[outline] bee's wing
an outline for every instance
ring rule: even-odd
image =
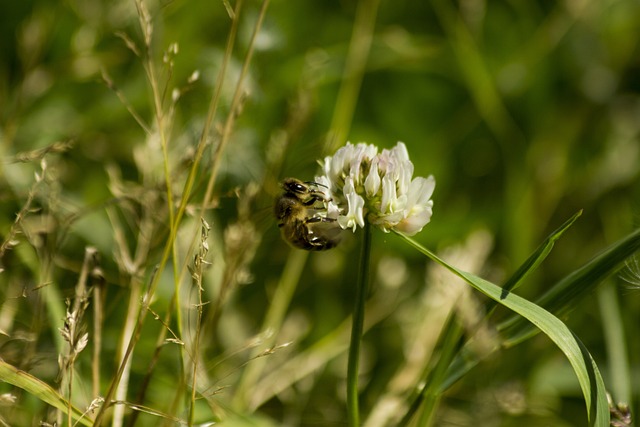
[[[340,227],[336,220],[324,218],[322,218],[313,222],[307,223],[307,226],[314,235],[320,236],[326,240],[334,240],[339,241],[344,230]]]

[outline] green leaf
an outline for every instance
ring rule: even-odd
[[[609,427],[609,412],[605,386],[596,364],[586,348],[567,326],[555,316],[541,307],[527,300],[477,276],[460,270],[450,265],[413,240],[405,236],[401,235],[410,244],[428,257],[467,282],[473,287],[504,306],[512,310],[528,320],[547,335],[563,352],[572,366],[578,378],[585,399],[590,425],[600,427]]]
[[[19,369],[1,360],[0,361],[0,380],[22,389],[38,398],[44,402],[66,413],[69,408],[68,401],[47,384],[26,372]],[[82,424],[88,426],[93,426],[93,421],[77,408],[72,406],[72,417]]]

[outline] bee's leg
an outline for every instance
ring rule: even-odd
[[[331,201],[329,200],[331,199],[327,200],[321,195],[313,194],[311,194],[308,200],[301,203],[305,206],[313,206],[315,203],[320,202]]]
[[[328,218],[324,217],[314,216],[315,217],[310,217],[305,220],[305,223],[309,223],[326,222],[333,222],[337,221],[336,219],[332,218]]]

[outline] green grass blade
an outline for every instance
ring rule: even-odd
[[[415,248],[465,281],[473,287],[484,294],[527,319],[548,336],[563,352],[572,366],[578,378],[585,399],[590,425],[600,427],[609,427],[609,410],[604,383],[595,362],[585,347],[563,322],[543,308],[527,300],[477,276],[460,270],[450,265],[410,238],[400,235]]]
[[[572,306],[575,299],[592,292],[596,285],[620,269],[628,258],[640,249],[640,229],[637,230],[612,245],[583,267],[563,279],[540,298],[539,303],[551,310],[566,310]]]
[[[582,214],[581,209],[547,237],[544,242],[540,245],[518,269],[505,283],[502,288],[509,291],[517,288],[529,274],[539,267],[539,266],[546,258],[554,247],[555,243],[564,233]],[[461,350],[453,361],[449,368],[447,377],[440,385],[439,392],[443,392],[451,386],[480,362],[480,359],[467,344]],[[499,303],[491,299],[487,307],[487,312],[491,314],[491,310]]]
[[[531,272],[538,268],[540,264],[544,261],[554,247],[555,243],[562,235],[582,214],[582,210],[580,210],[556,230],[548,236],[545,240],[505,283],[502,288],[508,291],[515,289],[521,284],[523,279]]]
[[[449,317],[439,336],[436,347],[440,353],[437,361],[434,366],[428,364],[417,384],[423,384],[422,388],[413,395],[409,397],[410,403],[409,408],[398,425],[401,427],[407,426],[420,408],[422,411],[421,418],[418,425],[428,426],[432,425],[434,413],[442,394],[440,385],[445,379],[449,366],[454,358],[459,347],[460,339],[465,331],[456,318],[455,313],[452,312]]]
[[[69,407],[67,400],[47,384],[26,372],[18,369],[0,359],[0,380],[13,385],[33,395],[48,404],[58,409],[66,414]],[[93,421],[86,416],[78,409],[72,406],[72,417],[82,424],[88,426],[93,426]]]
[[[628,258],[640,249],[640,228],[612,245],[585,265],[567,276],[558,282],[547,292],[534,302],[557,316],[563,316],[576,306],[576,302],[585,296],[592,293],[596,286],[606,278],[620,269]],[[526,322],[519,316],[514,316],[500,324],[498,328],[505,336],[509,337],[508,345],[512,346],[529,338],[537,333],[536,329]]]
[[[631,370],[628,353],[628,349],[622,313],[615,285],[612,280],[607,283],[598,289],[598,300],[600,308],[603,330],[603,335],[607,351],[608,366],[610,390],[615,402],[623,402],[627,403],[632,402],[632,391],[633,387],[632,380],[633,376]]]
[[[624,261],[636,251],[640,245],[640,236],[636,231],[610,247],[591,261],[592,266],[586,265],[580,270],[571,274],[561,281],[536,303],[540,305],[549,304],[553,302],[550,295],[567,293],[571,292],[572,279],[578,293],[573,298],[578,298],[590,291],[598,284],[597,280],[615,272],[622,266]],[[497,327],[505,338],[504,347],[510,347],[516,345],[537,334],[540,331],[518,315],[514,315]],[[441,385],[441,391],[446,390],[480,362],[479,357],[466,345],[449,368],[449,374],[447,378]],[[532,259],[538,254],[546,256],[548,251],[541,251],[542,247],[547,247],[549,243],[553,243],[580,215],[580,211],[553,233],[547,239],[525,263],[530,265]],[[562,298],[566,302],[566,306],[562,306],[558,303],[545,307],[549,310],[555,308],[561,312],[566,313],[575,303],[569,304],[570,300]],[[522,272],[524,265],[504,284],[506,288],[510,283],[518,283],[522,280],[517,278]],[[589,271],[598,273],[594,276],[594,282],[588,284],[583,278],[589,275]],[[540,265],[537,261],[534,266]],[[610,270],[606,272],[609,265]]]

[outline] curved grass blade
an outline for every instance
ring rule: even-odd
[[[22,389],[38,398],[44,402],[58,409],[64,413],[68,412],[69,406],[67,400],[47,384],[26,372],[18,369],[0,359],[0,380]],[[77,408],[72,406],[72,417],[85,426],[93,426],[93,421]]]
[[[540,264],[544,261],[554,247],[555,243],[562,235],[582,214],[582,210],[580,210],[553,232],[546,239],[504,284],[501,288],[509,291],[514,290],[521,284],[523,279],[529,275],[529,273],[538,268]]]
[[[548,336],[563,352],[572,366],[578,378],[584,397],[591,426],[602,427],[609,427],[609,410],[604,383],[596,364],[586,348],[567,326],[555,316],[541,307],[527,300],[477,276],[460,270],[450,265],[410,238],[399,234],[410,244],[428,257],[464,280],[473,287],[484,294],[527,319]]]
[[[637,231],[612,245],[589,263],[577,271],[569,275],[558,283],[535,303],[542,306],[557,315],[567,313],[575,304],[575,298],[579,299],[590,291],[602,280],[619,269],[628,258],[640,248],[640,235]],[[541,245],[504,285],[502,289],[508,289],[512,285],[518,285],[531,269],[537,267],[544,258],[537,261],[533,259],[538,256],[546,257],[557,239],[577,218],[582,213],[580,211],[548,237]],[[540,331],[518,315],[514,315],[497,326],[505,340],[502,347],[512,347],[536,335]],[[444,392],[481,361],[479,356],[474,353],[468,346],[464,346],[449,368],[449,374],[446,380],[441,384],[440,391]],[[574,300],[567,299],[564,295],[573,293]],[[553,294],[561,300],[554,302]],[[592,277],[592,282],[587,281],[586,277]],[[524,269],[524,265],[530,265],[530,269]]]
[[[539,266],[546,258],[554,247],[555,243],[564,233],[582,214],[581,209],[547,237],[506,282],[502,287],[503,290],[510,291],[517,288],[529,274],[539,267]],[[481,361],[481,357],[475,354],[469,346],[465,344],[449,366],[447,377],[438,385],[440,394],[446,390],[474,367]],[[493,310],[498,303],[494,300],[490,300],[487,305],[487,318],[491,315]],[[487,357],[489,354],[484,354],[482,358]],[[514,317],[522,319],[519,315]]]
[[[534,302],[557,316],[562,316],[566,314],[576,305],[576,301],[589,294],[606,278],[623,267],[626,260],[640,249],[640,228],[612,245],[585,265],[565,277],[558,282],[548,291]],[[507,345],[512,346],[529,338],[536,334],[537,330],[518,316],[513,316],[498,326],[499,330],[509,337]]]

